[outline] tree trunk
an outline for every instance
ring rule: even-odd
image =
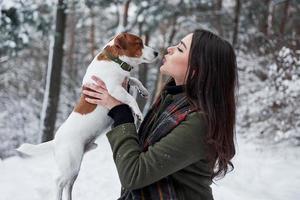
[[[268,13],[271,0],[263,0],[263,1],[265,12],[262,12],[262,18],[259,22],[259,28],[261,32],[265,35],[269,34],[268,33],[268,18],[269,14]]]
[[[177,31],[176,26],[177,18],[174,17],[172,21],[172,28],[171,33],[169,37],[168,44],[168,46],[172,45],[172,43]]]
[[[270,34],[272,34],[273,24],[273,19],[274,3],[271,1],[270,0],[268,11],[268,18],[267,33],[268,37]]]
[[[42,140],[43,142],[51,140],[54,138],[54,133],[56,117],[57,110],[59,99],[60,88],[63,57],[63,51],[64,37],[65,29],[66,15],[65,11],[67,6],[64,0],[58,0],[58,4],[56,14],[56,25],[55,30],[54,41],[52,61],[48,66],[49,68],[51,65],[51,70],[48,70],[47,76],[51,76],[47,80],[46,85],[49,85],[45,88],[49,90],[45,94],[49,93],[44,100],[46,103],[44,104],[46,107],[44,115],[42,130]]]
[[[131,28],[127,27],[128,23],[128,16],[129,8],[131,1],[132,0],[126,0],[125,3],[122,3],[122,5],[118,7],[119,12],[117,13],[120,13],[118,23],[119,21],[118,26],[116,30],[116,34],[120,33],[121,32],[126,32],[131,30],[129,29]],[[121,1],[120,3],[123,2],[124,2],[125,1]],[[118,4],[119,4],[119,3],[117,0]]]
[[[236,0],[235,12],[234,23],[234,29],[232,43],[234,47],[237,45],[239,26],[240,14],[241,4],[241,0]]]
[[[68,33],[69,43],[67,61],[68,65],[65,67],[67,67],[69,71],[70,84],[70,88],[74,85],[70,83],[73,83],[77,78],[77,73],[76,68],[74,65],[74,54],[75,46],[76,24],[75,5],[75,4],[74,0],[71,3],[71,11],[68,17],[68,25],[67,25],[69,28]]]
[[[131,0],[127,0],[125,3],[124,7],[123,22],[123,26],[125,29],[128,23],[128,13],[129,7]]]
[[[153,103],[159,94],[166,79],[166,76],[160,73],[160,69],[158,67],[158,70],[156,82],[155,88],[153,92],[154,95],[152,95],[151,101],[151,105]],[[170,35],[168,41],[167,46],[168,46],[172,45],[174,37],[175,37],[177,30],[176,25],[177,21],[177,17],[175,15],[172,19],[171,23],[171,27],[172,27]],[[167,53],[166,48],[164,53],[163,51],[163,54],[165,54]]]
[[[139,79],[145,87],[147,83],[148,68],[148,64],[143,64],[139,66],[138,71],[139,74],[138,75]],[[141,111],[143,111],[144,108],[146,103],[146,99],[142,97],[138,93],[137,98],[137,102],[139,106]],[[145,40],[144,38],[145,45],[147,45],[148,47],[149,41],[149,34],[147,31],[144,36]]]
[[[217,0],[217,2],[215,6],[215,14],[214,12],[216,19],[216,28],[220,36],[223,36],[223,30],[221,20],[222,14],[221,16],[222,6],[223,0]]]
[[[94,58],[95,54],[96,47],[95,42],[95,14],[92,6],[90,9],[91,24],[90,31],[90,41],[91,53],[91,57]]]
[[[284,34],[285,26],[287,20],[288,12],[290,1],[291,0],[286,0],[284,3],[283,14],[283,18],[282,16],[280,27],[280,32],[282,36]]]

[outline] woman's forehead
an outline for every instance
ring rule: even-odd
[[[190,46],[192,39],[193,33],[191,33],[187,35],[180,41],[182,41],[188,46]]]
[[[189,50],[191,45],[193,33],[191,33],[187,35],[181,40],[185,45],[188,50]]]

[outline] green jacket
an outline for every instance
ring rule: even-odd
[[[138,143],[137,131],[134,123],[125,123],[117,126],[107,133],[107,137],[111,146],[113,152],[113,156],[122,186],[129,190],[141,188],[157,181],[164,177],[171,175],[179,200],[213,200],[210,177],[212,173],[209,167],[209,163],[206,158],[207,147],[204,142],[205,135],[207,130],[202,114],[199,112],[189,113],[185,121],[182,122],[167,135],[154,145],[149,147],[147,151],[143,153]]]

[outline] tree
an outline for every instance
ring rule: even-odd
[[[241,6],[241,2],[240,0],[236,0],[235,10],[234,25],[234,29],[232,42],[233,46],[236,46],[237,45],[238,35],[239,28],[240,14]]]
[[[63,62],[63,49],[65,29],[66,15],[65,11],[67,6],[66,2],[63,0],[58,0],[58,3],[56,13],[56,21],[54,37],[53,55],[48,57],[52,60],[48,66],[47,75],[46,90],[44,98],[43,112],[42,115],[42,125],[41,129],[42,133],[42,142],[48,141],[54,139],[54,133],[56,117],[57,110],[59,99],[62,66]]]
[[[223,0],[217,0],[217,2],[215,4],[214,14],[216,15],[216,25],[215,25],[217,30],[219,34],[219,35],[223,36],[223,29],[221,21],[222,15],[221,15]]]
[[[125,4],[124,5],[123,23],[123,27],[126,27],[128,23],[128,13],[129,7],[131,0],[126,0]]]
[[[138,69],[138,74],[139,80],[143,83],[141,84],[146,85],[147,81],[148,68],[148,64],[141,64],[139,68]],[[144,108],[146,103],[146,99],[145,99],[139,95],[137,95],[137,102],[141,111],[143,111]],[[144,36],[144,41],[145,45],[149,46],[149,39],[150,37],[148,32],[146,32]]]
[[[268,16],[268,20],[267,31],[267,35],[268,35],[272,34],[273,24],[274,7],[275,6],[272,0],[269,2]]]
[[[285,26],[287,22],[288,12],[289,7],[290,3],[290,0],[286,0],[284,3],[283,14],[281,21],[280,28],[280,34],[283,35],[285,30]]]
[[[268,33],[268,24],[269,26],[268,22],[269,12],[269,8],[271,0],[263,0],[261,6],[263,10],[261,12],[262,16],[260,20],[259,21],[259,28],[261,32],[265,35],[269,34]]]
[[[12,56],[16,56],[22,49],[30,47],[32,45],[31,41],[41,35],[45,35],[49,29],[51,21],[51,16],[49,19],[49,13],[51,13],[51,9],[50,5],[46,2],[38,4],[36,2],[22,1],[17,1],[13,3],[9,3],[9,1],[0,2],[0,61],[2,60],[1,58],[4,57],[4,60]]]

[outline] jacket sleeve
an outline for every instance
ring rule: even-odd
[[[114,128],[106,134],[113,152],[113,156],[121,183],[124,188],[131,190],[137,189],[153,183],[185,167],[202,159],[205,159],[205,152],[204,137],[206,133],[206,129],[204,122],[199,113],[194,112],[188,115],[185,121],[183,121],[166,136],[152,146],[150,146],[146,152],[142,152],[142,151],[138,144],[138,139],[135,125],[132,123],[124,123]]]

